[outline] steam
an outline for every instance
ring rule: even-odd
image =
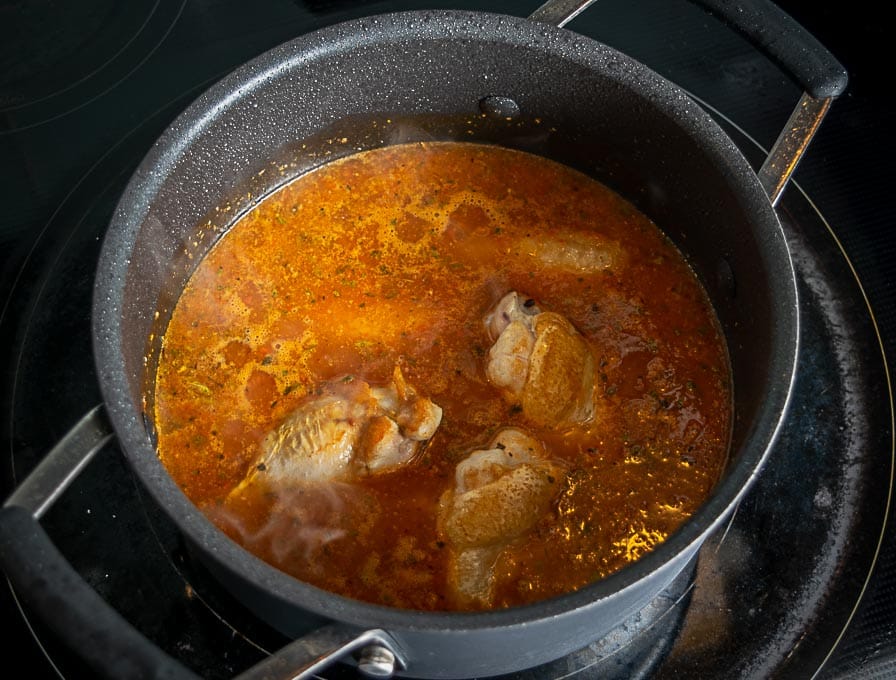
[[[325,551],[338,550],[339,541],[350,540],[360,526],[372,523],[379,510],[376,499],[358,486],[343,482],[332,481],[307,484],[257,493],[253,490],[242,495],[231,495],[226,502],[209,510],[210,519],[244,547],[276,567],[293,574],[322,575],[324,571],[322,555]]]

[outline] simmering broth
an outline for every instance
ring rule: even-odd
[[[705,501],[725,465],[732,416],[730,372],[724,342],[706,294],[678,250],[647,217],[602,184],[574,170],[535,155],[484,144],[437,142],[399,145],[368,151],[323,165],[276,191],[239,219],[197,267],[175,308],[164,336],[156,379],[154,416],[160,459],[190,499],[230,536],[269,563],[309,583],[356,599],[420,610],[470,610],[516,606],[574,590],[617,570],[663,541]]]

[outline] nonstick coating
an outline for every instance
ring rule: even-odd
[[[794,273],[779,222],[752,169],[720,128],[680,89],[619,52],[573,32],[509,16],[455,11],[424,11],[375,16],[330,27],[282,45],[237,70],[200,97],[159,139],[131,180],[112,219],[99,262],[93,308],[95,355],[101,388],[116,434],[130,464],[209,569],[251,609],[289,636],[301,635],[326,620],[387,629],[400,641],[411,663],[405,674],[415,677],[468,677],[505,673],[554,660],[599,638],[654,597],[687,565],[709,533],[725,519],[761,469],[786,408],[796,363],[798,321]],[[619,572],[577,592],[526,607],[474,614],[443,614],[402,611],[349,600],[301,583],[255,558],[218,531],[178,489],[157,459],[148,415],[158,338],[189,272],[236,215],[266,193],[306,169],[353,151],[403,141],[453,138],[496,143],[548,156],[592,174],[626,196],[662,227],[686,255],[710,294],[727,337],[734,379],[736,414],[730,465],[713,496],[691,520],[652,553]],[[519,116],[486,115],[485,97],[507,97],[519,108]]]

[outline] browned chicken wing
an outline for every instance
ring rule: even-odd
[[[578,273],[592,273],[609,269],[617,269],[625,262],[625,254],[619,243],[602,240],[594,234],[584,237],[570,234],[564,238],[542,235],[537,238],[525,237],[518,242],[519,251],[532,258],[544,267]]]
[[[493,596],[495,578],[494,566],[502,550],[512,541],[528,532],[547,512],[562,487],[564,472],[562,465],[548,459],[542,444],[517,428],[505,428],[496,435],[485,449],[475,451],[457,465],[454,486],[441,497],[438,522],[440,534],[445,538],[451,552],[449,564],[449,585],[461,606],[490,606]]]
[[[488,354],[486,373],[490,381],[502,390],[509,399],[519,404],[527,418],[540,425],[559,426],[587,422],[594,416],[594,361],[590,348],[584,339],[566,318],[553,312],[544,312],[531,300],[511,291],[487,315],[485,322],[494,343]]]
[[[428,398],[419,396],[405,380],[400,369],[396,366],[392,382],[385,386],[372,386],[361,380],[339,381],[323,386],[323,393],[299,407],[263,440],[260,454],[244,480],[230,494],[240,494],[250,486],[263,483],[268,488],[280,489],[303,483],[332,480],[344,480],[387,471],[410,461],[424,443],[433,436],[441,421],[442,409]]]

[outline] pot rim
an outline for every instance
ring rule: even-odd
[[[255,585],[320,616],[364,627],[381,627],[392,630],[482,630],[527,624],[584,608],[621,594],[683,553],[695,551],[713,530],[723,523],[754,482],[776,440],[789,404],[796,372],[799,321],[795,272],[780,223],[752,168],[728,136],[690,96],[646,66],[611,47],[572,31],[505,14],[456,10],[414,10],[369,16],[328,26],[289,41],[262,54],[234,70],[196,99],[164,132],[137,169],[123,193],[105,236],[94,286],[93,307],[94,355],[101,392],[123,452],[151,493],[191,541]],[[563,49],[563,56],[594,70],[610,58],[621,65],[649,99],[675,120],[687,123],[693,132],[712,138],[720,166],[741,180],[746,199],[755,207],[789,263],[791,286],[776,293],[789,299],[793,312],[793,327],[776,329],[784,351],[774,357],[774,373],[781,378],[746,437],[743,452],[716,485],[710,498],[683,525],[649,553],[612,574],[578,590],[532,604],[502,610],[478,612],[428,612],[391,608],[350,599],[302,582],[272,567],[223,535],[179,489],[160,463],[140,415],[140,405],[133,402],[122,347],[122,312],[129,254],[156,192],[181,157],[188,152],[190,140],[236,99],[246,96],[273,75],[298,68],[319,54],[351,49],[356,40],[387,39],[391,41],[449,38],[479,39],[483,31],[493,41],[496,33],[515,44],[549,50]]]

